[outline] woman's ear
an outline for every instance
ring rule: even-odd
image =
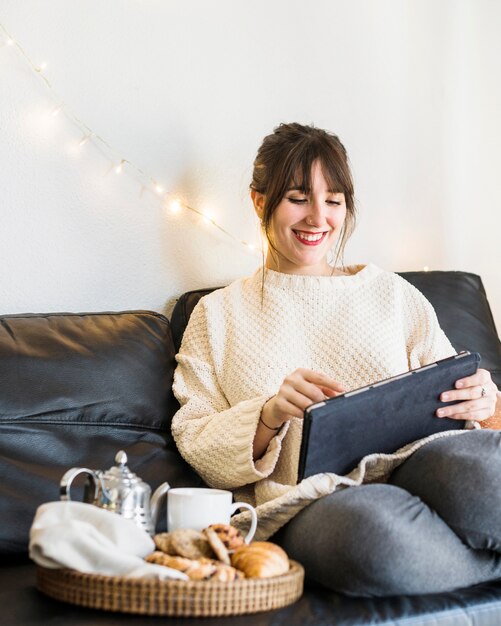
[[[264,204],[265,198],[264,194],[262,194],[253,189],[251,191],[251,198],[253,202],[256,213],[259,219],[262,220],[264,213]]]

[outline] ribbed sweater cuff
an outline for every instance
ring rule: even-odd
[[[232,468],[234,473],[230,478],[232,482],[242,485],[252,483],[267,477],[272,473],[278,460],[282,446],[282,442],[288,430],[289,422],[285,423],[279,432],[272,438],[264,455],[254,463],[253,456],[253,443],[262,409],[269,398],[269,394],[238,403],[238,416],[232,429],[232,446],[234,453],[232,459],[228,459],[228,472]]]

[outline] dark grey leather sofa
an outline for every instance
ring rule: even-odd
[[[0,568],[0,623],[7,626],[147,624],[165,623],[166,618],[111,614],[60,603],[41,594],[35,587],[35,568],[26,556],[28,532],[36,507],[43,502],[58,499],[59,480],[66,469],[73,466],[109,468],[118,449],[127,450],[130,468],[154,487],[166,479],[174,486],[201,485],[201,480],[180,457],[170,434],[169,423],[177,405],[171,391],[175,352],[194,304],[208,290],[199,290],[180,297],[170,323],[164,316],[146,311],[116,313],[0,315],[0,553],[2,557]],[[501,581],[444,594],[373,599],[352,599],[308,583],[301,601],[282,610],[233,618],[212,618],[208,623],[264,626],[378,624],[488,625],[501,624]],[[501,387],[501,346],[480,277],[464,272],[413,272],[402,274],[428,297],[436,309],[440,322],[457,350],[467,349],[481,352],[484,367],[491,371],[496,382]],[[202,624],[202,620],[182,618],[182,624]]]

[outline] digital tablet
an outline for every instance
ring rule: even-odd
[[[440,402],[440,393],[453,388],[457,380],[476,373],[481,358],[478,353],[463,352],[440,361],[310,405],[305,411],[297,481],[320,472],[332,472],[343,476],[354,469],[363,457],[372,453],[392,453],[411,442],[442,431],[464,428],[465,422],[446,418],[439,418],[434,414],[439,406],[447,406],[457,402]]]

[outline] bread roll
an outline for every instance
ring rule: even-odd
[[[279,575],[285,573],[289,570],[289,561],[287,555],[284,550],[277,545],[270,542],[254,542],[249,545],[245,545],[237,548],[231,556],[231,563],[233,567],[242,571],[247,578],[265,578]]]

